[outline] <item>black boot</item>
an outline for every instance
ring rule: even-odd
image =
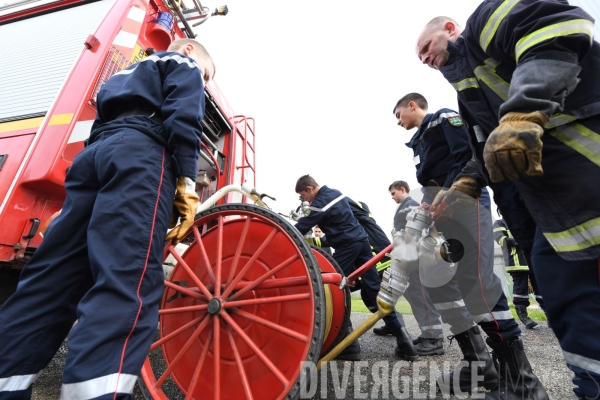
[[[397,344],[395,351],[395,355],[398,357],[408,361],[418,361],[419,357],[412,340],[410,336],[404,327],[397,330],[394,330],[393,334],[396,338]]]
[[[481,386],[488,390],[496,388],[498,384],[498,376],[496,369],[482,337],[478,326],[474,326],[468,330],[454,336],[460,346],[463,356],[462,365],[464,360],[469,364],[465,366],[460,365],[453,371],[448,374],[444,374],[437,379],[437,385],[443,395],[452,394],[459,394],[457,389],[464,393],[474,390],[476,386]],[[472,383],[472,375],[471,362],[478,362],[476,374],[480,379]],[[459,388],[454,388],[454,372],[459,373]]]
[[[527,307],[524,305],[515,305],[515,309],[518,316],[521,321],[526,327],[526,328],[531,329],[538,325],[536,322],[529,318],[527,311]]]
[[[428,355],[444,355],[443,338],[423,338],[415,347],[418,354],[423,356]]]
[[[499,379],[498,391],[500,399],[505,400],[549,400],[548,395],[538,378],[533,372],[523,348],[523,344],[519,337],[508,341],[496,343],[491,342],[488,337],[487,343],[493,350],[492,354],[498,371]]]
[[[389,327],[386,325],[383,326],[378,328],[374,328],[372,332],[376,335],[382,336],[391,335],[393,334],[393,329]]]
[[[361,350],[360,345],[358,340],[356,340],[342,351],[339,355],[334,358],[334,360],[357,361],[361,361]],[[344,338],[346,338],[353,330],[352,325],[348,323],[347,329],[346,327]]]

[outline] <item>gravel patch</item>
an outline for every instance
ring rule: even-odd
[[[445,355],[423,357],[417,362],[400,361],[394,357],[395,339],[390,336],[380,337],[369,331],[359,339],[362,351],[362,358],[360,362],[335,361],[328,364],[326,369],[316,373],[316,382],[305,386],[305,392],[302,397],[308,399],[433,399],[485,398],[483,392],[473,393],[471,397],[444,396],[435,389],[435,378],[440,371],[454,367],[462,357],[458,344],[454,340],[450,346],[448,340],[444,341]],[[532,367],[543,384],[552,400],[574,399],[571,380],[572,374],[565,364],[557,339],[544,321],[540,322],[538,326],[532,330],[523,329],[522,339]],[[64,343],[34,386],[32,400],[58,400],[60,396],[61,379],[67,348]],[[413,316],[404,316],[408,332],[415,338],[420,332]],[[368,318],[370,314],[354,313],[351,318],[355,329]],[[145,399],[137,384],[133,395],[135,400]],[[445,325],[445,335],[451,334]],[[322,375],[325,370],[326,374],[325,380]],[[380,321],[377,326],[384,325]]]

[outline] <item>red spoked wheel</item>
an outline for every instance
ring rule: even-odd
[[[324,340],[321,350],[321,356],[325,355],[345,338],[344,332],[348,329],[351,311],[351,297],[349,288],[340,289],[338,284],[324,284],[324,290],[326,305],[325,328]],[[344,276],[342,269],[332,256],[316,246],[311,245],[314,254],[322,274],[336,274]]]
[[[165,256],[172,255],[177,261],[167,282],[160,311],[159,332],[142,370],[145,394],[154,399],[290,399],[299,397],[300,375],[304,361],[318,362],[325,326],[325,301],[323,284],[318,266],[309,246],[295,228],[280,216],[264,208],[251,205],[235,204],[218,206],[197,215],[194,227],[185,240],[190,246],[180,256],[170,244],[165,249]]]

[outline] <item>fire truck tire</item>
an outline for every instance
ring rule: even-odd
[[[324,341],[321,350],[321,357],[325,356],[327,353],[344,339],[344,335],[339,333],[345,332],[350,322],[351,306],[351,294],[348,288],[341,290],[337,284],[325,284],[326,313],[325,332]],[[313,251],[322,273],[336,273],[344,276],[342,269],[332,256],[317,246],[311,245]]]
[[[158,332],[142,369],[140,385],[146,399],[295,399],[299,398],[307,361],[311,366],[318,362],[324,335],[326,310],[324,288],[318,264],[309,246],[301,235],[288,221],[268,209],[248,204],[228,204],[214,207],[196,215],[194,226],[182,242],[190,246],[180,255],[169,243],[165,248],[165,258],[171,254],[177,261],[167,281],[160,310]]]

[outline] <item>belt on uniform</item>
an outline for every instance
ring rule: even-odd
[[[161,135],[152,131],[145,126],[139,124],[125,123],[113,123],[111,124],[102,126],[92,132],[86,142],[86,146],[92,144],[100,134],[106,131],[121,128],[131,128],[145,134],[163,146],[168,147],[167,140]],[[124,112],[115,117],[113,121],[126,117],[138,115],[147,116],[155,122],[162,125],[163,121],[161,117],[156,115],[154,111],[150,109],[132,109]]]

